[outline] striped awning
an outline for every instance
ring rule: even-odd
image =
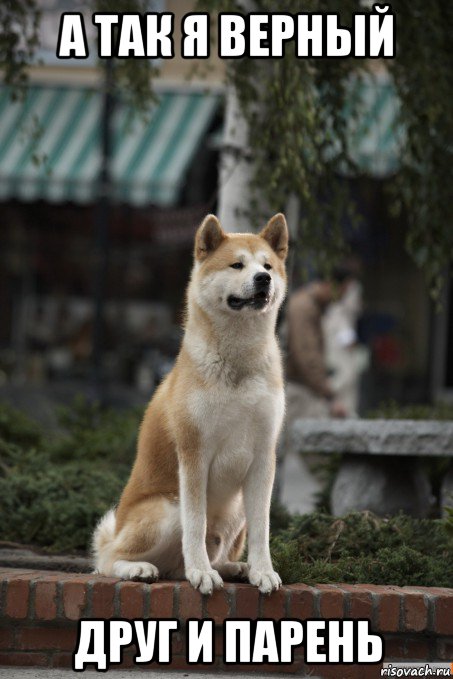
[[[31,86],[23,99],[12,101],[7,87],[0,88],[0,201],[12,198],[28,201],[42,199],[52,202],[65,202],[88,203],[96,200],[98,193],[98,179],[101,161],[101,129],[102,97],[98,91],[86,88]],[[160,95],[157,103],[145,118],[120,102],[116,105],[113,119],[112,198],[117,201],[140,206],[152,203],[162,206],[174,205],[177,201],[184,184],[186,173],[220,103],[219,95],[194,92],[167,92]]]

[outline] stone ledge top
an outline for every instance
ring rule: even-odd
[[[299,419],[294,422],[291,431],[292,442],[300,452],[315,453],[341,453],[413,456],[446,456],[453,457],[453,421],[409,420],[383,420],[350,419],[344,420],[322,419]]]
[[[207,597],[192,588],[187,581],[161,581],[151,584],[128,581],[91,574],[81,574],[47,571],[0,568],[0,628],[14,624],[35,628],[41,623],[67,626],[82,618],[125,619],[174,618],[184,621],[193,618],[211,617],[217,626],[231,618],[294,618],[298,619],[319,618],[368,618],[377,632],[426,632],[440,636],[453,634],[453,588],[360,584],[319,584],[311,586],[300,583],[283,586],[280,590],[269,595],[260,594],[256,587],[243,583],[226,583],[224,588]]]

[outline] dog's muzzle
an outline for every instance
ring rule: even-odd
[[[250,298],[242,298],[232,295],[228,297],[227,302],[230,308],[236,310],[240,310],[245,307],[246,307],[258,310],[262,309],[270,302],[270,292],[271,276],[265,272],[261,272],[254,275],[254,284],[255,292]]]

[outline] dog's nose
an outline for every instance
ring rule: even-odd
[[[269,273],[265,272],[260,272],[256,274],[255,274],[254,278],[255,286],[259,288],[265,288],[269,286],[271,279],[271,277]]]

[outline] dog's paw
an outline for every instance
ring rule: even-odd
[[[198,590],[203,594],[211,595],[214,589],[219,589],[223,587],[223,580],[217,571],[213,569],[208,570],[204,570],[193,568],[186,569],[186,577],[193,587]]]
[[[249,567],[247,563],[243,562],[227,562],[218,567],[219,574],[226,580],[231,579],[247,579],[249,572]]]
[[[153,582],[157,580],[159,576],[159,572],[156,566],[148,562],[137,562],[122,560],[115,562],[113,568],[114,576],[128,580],[135,580],[140,581]]]
[[[262,594],[269,594],[273,591],[279,589],[282,584],[280,576],[274,571],[270,569],[270,570],[261,571],[253,568],[250,568],[248,577],[251,584],[257,586]]]

